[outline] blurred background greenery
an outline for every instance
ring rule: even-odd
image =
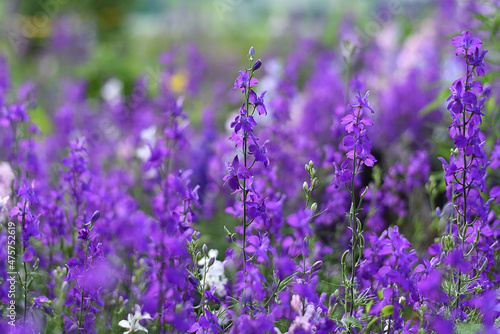
[[[89,0],[85,1],[67,0],[2,0],[0,4],[1,22],[0,52],[7,55],[16,82],[33,76],[46,83],[63,73],[88,79],[90,95],[97,94],[104,80],[110,77],[116,77],[124,83],[125,92],[131,87],[135,77],[143,72],[147,64],[156,64],[158,55],[163,51],[175,45],[194,41],[209,63],[240,61],[251,44],[258,50],[271,50],[278,56],[288,54],[299,38],[313,38],[337,48],[338,29],[343,20],[350,17],[359,23],[373,15],[380,5],[381,1],[351,0],[319,0],[315,1],[299,0],[252,1],[234,0],[165,0]],[[411,22],[425,12],[425,0],[401,0],[395,3],[404,7],[403,29],[411,30]],[[67,44],[73,43],[72,52],[64,57],[48,57],[49,52],[65,53],[64,47],[57,47],[62,41]]]

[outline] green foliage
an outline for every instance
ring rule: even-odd
[[[479,330],[480,330],[482,326],[478,324],[466,323],[458,323],[455,328],[454,334],[474,334]]]

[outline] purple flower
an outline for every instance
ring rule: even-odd
[[[352,169],[351,164],[350,164],[348,159],[345,159],[342,164],[340,169],[339,169],[337,164],[335,163],[334,162],[335,174],[332,180],[331,184],[333,184],[336,189],[340,186],[341,183],[343,183],[351,181],[352,177]]]
[[[90,238],[90,231],[88,227],[84,227],[78,231],[78,239],[80,239],[84,241],[88,241]]]
[[[240,89],[242,93],[245,93],[246,89],[250,87],[258,84],[258,80],[255,78],[251,78],[253,79],[249,80],[249,74],[248,70],[242,70],[244,71],[239,71],[239,75],[237,79],[235,81],[233,89]]]
[[[364,96],[365,97],[361,97],[360,92],[361,91],[357,90],[356,101],[357,99],[357,104],[352,105],[353,108],[365,108],[369,109],[373,114],[374,112],[374,110],[369,106],[368,99],[367,101],[370,91],[367,91]]]
[[[253,116],[246,116],[247,111],[244,108],[244,104],[242,104],[239,111],[240,115],[236,117],[234,121],[230,124],[231,128],[234,128],[234,133],[238,133],[240,129],[242,129],[246,132],[253,138],[254,138],[253,134],[251,133],[253,132],[252,127],[253,126],[257,125],[257,124],[254,119]]]
[[[21,197],[27,200],[28,200],[31,205],[38,203],[38,199],[34,191],[34,186],[35,182],[34,179],[31,183],[31,186],[28,186],[26,180],[23,180],[23,186],[19,188],[17,196]]]
[[[262,162],[266,168],[269,164],[269,159],[266,155],[267,151],[266,146],[269,142],[269,140],[266,140],[264,144],[260,147],[255,139],[253,139],[254,143],[249,146],[249,153],[254,155],[256,161]]]
[[[228,170],[228,174],[224,178],[225,183],[223,184],[229,183],[230,188],[236,191],[240,189],[239,179],[249,179],[249,170],[244,166],[240,166],[238,155],[236,155],[233,160],[232,163],[226,162],[226,166]]]
[[[475,94],[471,91],[464,92],[463,87],[463,79],[458,79],[449,88],[452,94],[446,101],[450,101],[447,108],[455,114],[463,113],[463,105],[466,104],[475,105],[477,102],[477,98]]]
[[[480,53],[479,48],[476,48],[474,53],[470,59],[470,63],[469,64],[474,66],[475,69],[478,76],[484,76],[485,72],[484,68],[485,66],[483,62],[484,61],[484,57],[488,51],[489,50],[482,50]]]
[[[360,116],[364,113],[360,107],[359,112],[355,110],[353,114],[349,114],[342,118],[341,123],[345,125],[345,128],[348,133],[350,133],[354,131],[357,132],[360,130],[364,129],[365,126],[369,126],[373,125],[373,123],[369,118]]]
[[[270,244],[270,240],[267,232],[263,235],[259,230],[258,235],[252,235],[247,238],[247,245],[245,249],[247,253],[253,254],[256,258],[256,262],[260,264],[261,263],[268,262],[269,260],[267,253],[271,248]]]
[[[268,91],[263,91],[260,96],[256,96],[258,95],[252,90],[250,90],[249,97],[250,102],[254,105],[259,114],[260,115],[264,114],[267,115],[267,112],[266,107],[264,103],[264,97],[267,92]]]
[[[248,216],[253,219],[260,217],[266,224],[269,220],[267,213],[267,209],[265,203],[265,202],[267,198],[264,198],[261,204],[259,204],[255,202],[246,202],[248,209]]]
[[[464,31],[461,36],[457,36],[452,39],[452,44],[458,48],[455,50],[455,54],[458,55],[463,53],[464,54],[470,55],[474,53],[475,48],[479,48],[482,44],[481,40],[477,38],[472,38],[469,32],[468,31]]]

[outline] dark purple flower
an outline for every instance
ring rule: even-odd
[[[266,224],[269,220],[267,213],[267,209],[265,203],[265,202],[267,198],[264,198],[261,204],[254,202],[246,202],[248,209],[248,216],[253,219],[260,217]]]
[[[84,241],[88,241],[90,237],[90,231],[88,227],[84,227],[78,231],[78,239],[80,239]]]
[[[249,179],[249,171],[244,165],[240,166],[238,155],[236,155],[233,160],[232,163],[226,162],[226,166],[228,170],[228,174],[224,178],[225,183],[223,184],[229,183],[230,188],[236,191],[240,189],[239,179]]]
[[[470,60],[470,65],[473,65],[475,69],[478,76],[484,76],[485,72],[484,68],[485,66],[483,62],[484,61],[484,57],[488,51],[489,50],[485,50],[479,51],[479,48],[476,48],[475,51]]]

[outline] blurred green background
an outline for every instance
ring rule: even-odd
[[[340,49],[337,39],[340,23],[352,16],[353,23],[359,26],[382,6],[380,1],[352,0],[289,1],[285,0],[266,1],[220,0],[197,1],[193,0],[104,0],[89,0],[85,1],[65,0],[4,0],[0,3],[1,23],[0,53],[7,55],[16,83],[32,76],[45,83],[62,74],[81,77],[90,81],[89,92],[97,94],[105,78],[116,77],[124,83],[125,92],[130,88],[135,77],[143,72],[148,64],[156,64],[158,55],[172,46],[194,41],[209,64],[239,62],[252,44],[258,52],[271,49],[275,56],[284,56],[290,53],[298,40],[302,38],[313,38]],[[397,2],[405,11],[404,19],[393,17],[403,23],[402,29],[411,30],[412,20],[422,16],[426,10],[426,0],[414,0]],[[56,44],[62,40],[66,43],[73,43],[72,50],[66,55]]]

